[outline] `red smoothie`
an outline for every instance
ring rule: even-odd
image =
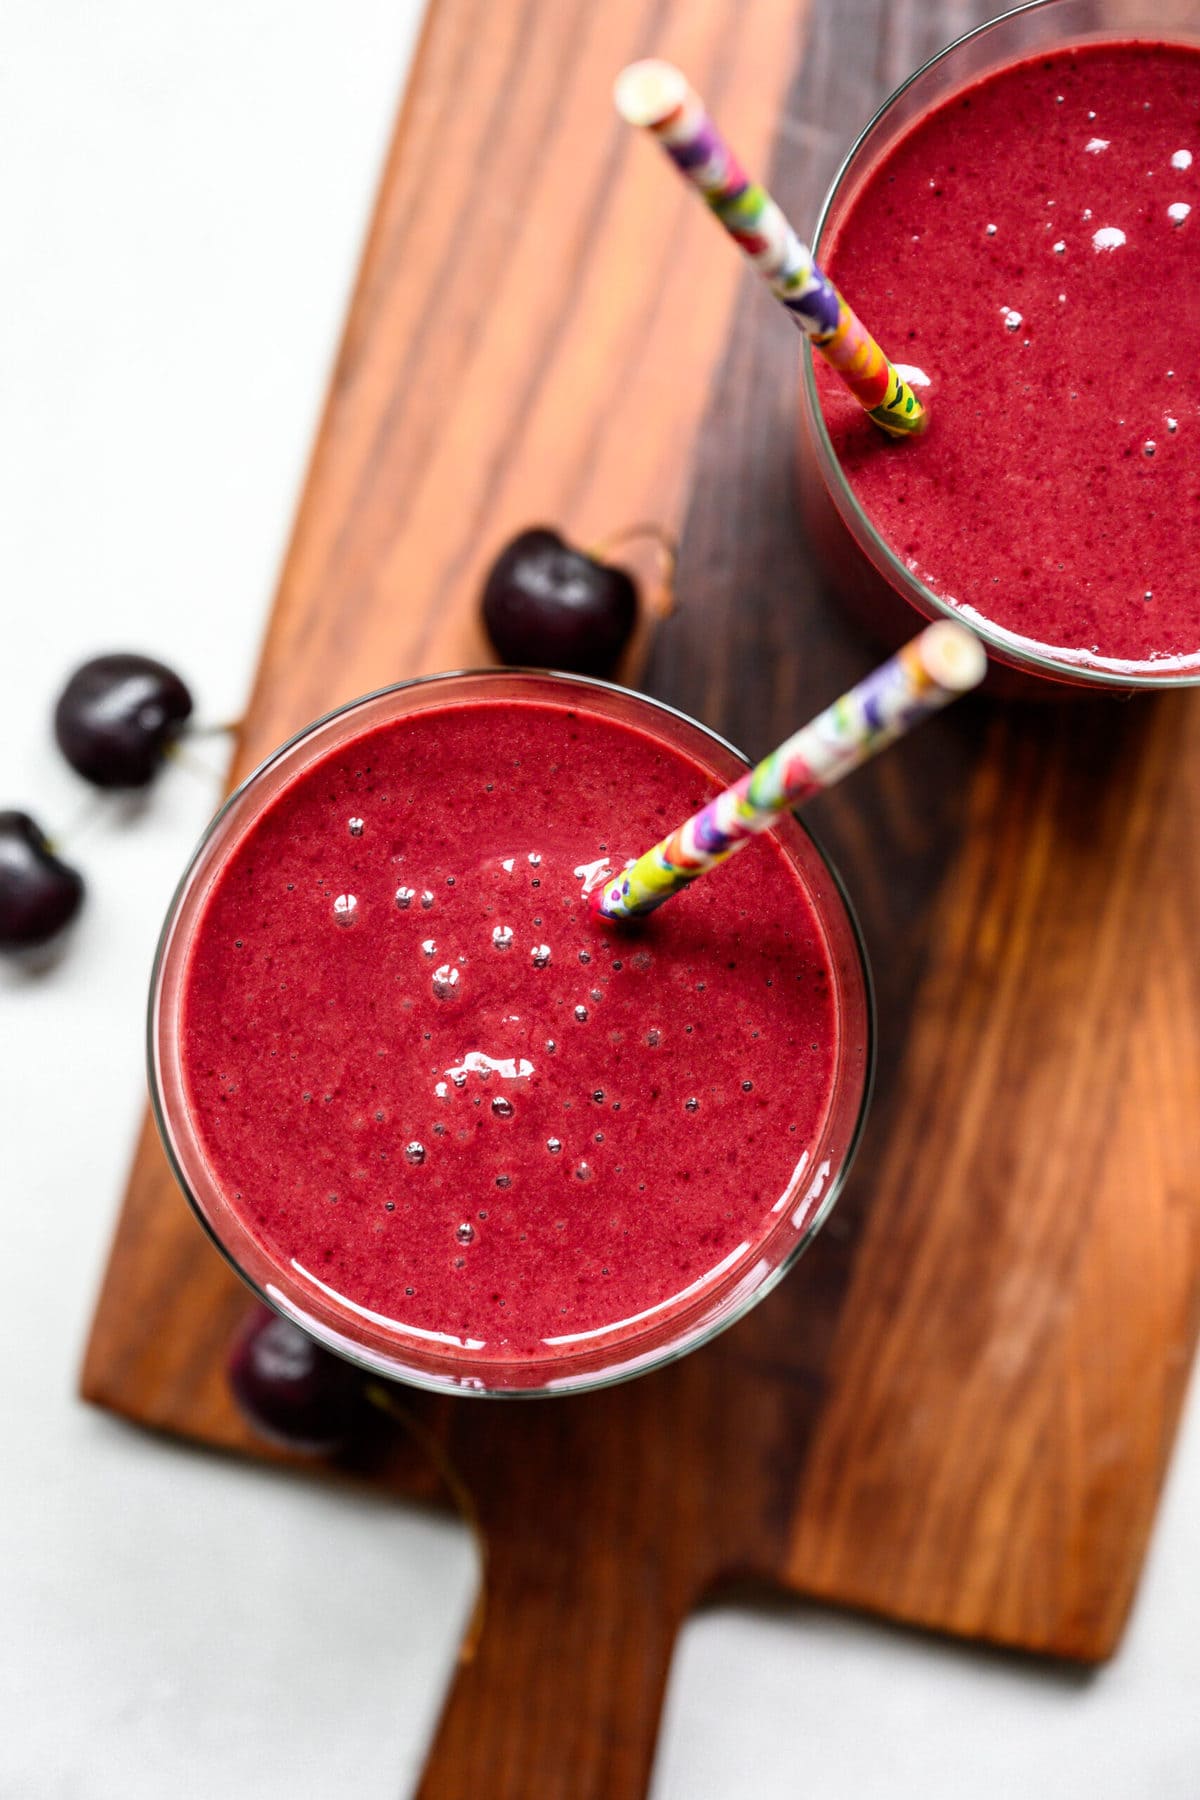
[[[791,856],[770,836],[680,896],[635,932],[617,933],[592,921],[582,888],[600,866],[618,867],[725,785],[691,757],[647,731],[576,705],[513,700],[430,707],[350,737],[285,784],[222,855],[189,933],[178,1020],[183,1102],[209,1177],[282,1285],[316,1300],[352,1341],[360,1319],[453,1357],[535,1365],[658,1328],[701,1294],[742,1280],[764,1243],[829,1176],[818,1167],[840,1050],[838,992],[825,928]]]
[[[931,426],[925,437],[896,446],[884,440],[823,365],[817,371],[819,395],[837,456],[860,505],[893,552],[934,594],[1000,629],[1012,647],[1071,665],[1151,677],[1200,668],[1200,577],[1194,555],[1200,512],[1200,50],[1163,44],[1103,42],[1012,63],[959,90],[922,115],[869,172],[837,219],[825,256],[832,275],[894,358],[930,380]]]

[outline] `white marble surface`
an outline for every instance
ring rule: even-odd
[[[73,1397],[77,1360],[141,1106],[142,996],[156,929],[172,884],[217,792],[200,763],[171,771],[137,819],[92,805],[48,744],[48,706],[67,668],[102,647],[146,648],[179,664],[211,719],[236,715],[245,693],[322,392],[383,144],[419,13],[419,0],[212,0],[206,8],[152,0],[6,0],[0,23],[0,804],[23,804],[62,833],[93,884],[87,914],[64,962],[41,982],[0,978],[0,1131],[4,1251],[0,1279],[0,1792],[4,1800],[392,1799],[411,1790],[474,1579],[465,1537],[450,1525],[156,1442],[86,1411]],[[1056,1800],[1193,1800],[1200,1791],[1200,1632],[1200,1417],[1192,1406],[1129,1640],[1113,1666],[1092,1680],[962,1651],[805,1608],[705,1615],[687,1629],[671,1688],[654,1800],[918,1800],[1054,1795]]]

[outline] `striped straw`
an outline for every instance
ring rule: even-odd
[[[876,424],[890,436],[907,437],[925,430],[928,415],[912,390],[816,262],[770,195],[747,175],[681,71],[664,61],[643,60],[626,67],[614,85],[617,112],[629,123],[650,130],[687,180],[695,186],[723,226],[758,270],[794,321],[810,338]]]
[[[777,821],[786,811],[836,782],[954,698],[979,684],[986,670],[986,656],[978,639],[960,625],[945,620],[931,625],[695,815],[615,877],[610,875],[590,895],[591,908],[602,918],[619,922],[648,914],[697,877],[723,861]]]

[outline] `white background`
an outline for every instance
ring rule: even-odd
[[[92,883],[85,917],[61,965],[36,982],[0,971],[0,1789],[4,1800],[394,1799],[411,1792],[475,1575],[465,1536],[450,1524],[156,1442],[83,1408],[72,1396],[83,1338],[142,1104],[142,1003],[154,937],[174,880],[217,795],[220,747],[171,770],[139,815],[94,803],[52,750],[47,724],[55,691],[72,664],[104,648],[146,649],[179,665],[209,721],[237,715],[246,692],[419,9],[419,0],[213,0],[201,7],[152,0],[4,0],[0,34],[0,805],[24,805],[67,841]],[[1061,1800],[1195,1800],[1200,1793],[1200,1416],[1195,1405],[1181,1440],[1133,1625],[1117,1662],[1093,1679],[952,1647],[802,1607],[706,1615],[688,1627],[673,1675],[654,1800],[948,1800],[1051,1796]]]

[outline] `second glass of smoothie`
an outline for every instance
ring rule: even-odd
[[[1200,145],[1200,7],[1153,8],[1143,0],[1040,0],[969,34],[915,74],[868,125],[836,179],[818,227],[817,255],[931,408],[926,436],[896,444],[879,434],[827,370],[804,357],[801,390],[801,454],[804,509],[835,586],[891,638],[911,632],[912,614],[960,616],[982,636],[992,656],[1026,673],[1091,687],[1155,687],[1200,681],[1200,572],[1193,552],[1200,520]]]
[[[682,1353],[733,1320],[775,1283],[828,1212],[849,1165],[866,1105],[870,1063],[870,987],[858,933],[836,878],[809,836],[791,819],[632,930],[596,923],[585,892],[744,772],[744,761],[706,729],[663,706],[600,682],[498,671],[433,678],[382,692],[320,721],[276,754],[226,803],[183,880],[160,944],[151,1011],[151,1080],[160,1130],[180,1182],[207,1230],[251,1286],[325,1345],[378,1372],[434,1387],[489,1394],[573,1391],[635,1374]]]

